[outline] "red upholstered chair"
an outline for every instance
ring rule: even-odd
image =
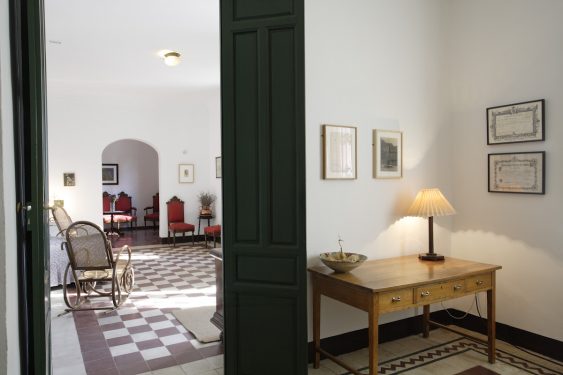
[[[146,228],[146,225],[147,221],[152,221],[153,225],[153,228],[156,229],[156,222],[159,222],[159,193],[155,193],[157,194],[153,196],[153,205],[148,207],[143,208],[145,212],[144,219],[144,224]],[[151,212],[149,214],[149,211],[153,211]]]
[[[111,211],[111,205],[112,195],[111,195],[107,192],[103,192],[103,212],[106,212]],[[105,224],[109,224],[111,220],[111,215],[103,215],[103,223]]]
[[[204,228],[205,241],[206,247],[207,249],[208,237],[209,236],[213,236],[213,239],[214,247],[216,247],[216,242],[217,238],[221,236],[221,225],[216,225],[212,226],[209,226]]]
[[[171,200],[167,202],[168,231],[168,243],[170,243],[170,236],[172,232],[174,247],[176,243],[176,233],[182,233],[183,238],[185,236],[185,232],[192,232],[192,245],[195,245],[195,241],[194,237],[195,227],[193,224],[189,224],[184,222],[184,202],[175,196]]]
[[[136,227],[137,220],[136,211],[137,211],[136,207],[132,206],[132,198],[126,193],[122,191],[118,195],[117,199],[115,202],[115,211],[124,211],[124,214],[114,215],[114,222],[121,223],[129,223],[130,229],[134,223]]]

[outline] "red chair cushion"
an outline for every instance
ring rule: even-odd
[[[151,213],[146,215],[143,217],[147,220],[158,220],[159,218],[159,213]]]
[[[221,233],[221,225],[216,225],[212,226],[209,226],[204,228],[204,233],[210,235],[220,235]]]
[[[114,215],[114,222],[119,222],[119,223],[136,221],[136,217],[135,216],[127,215]]]
[[[195,226],[191,224],[185,223],[170,223],[169,225],[169,229],[174,232],[186,232],[195,231]]]

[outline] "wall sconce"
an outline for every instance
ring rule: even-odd
[[[179,52],[170,50],[161,50],[163,51],[159,51],[158,55],[162,58],[164,59],[164,63],[168,66],[175,66],[179,64],[181,55]]]

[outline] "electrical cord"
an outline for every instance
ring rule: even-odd
[[[440,303],[448,315],[452,318],[457,320],[461,320],[465,318],[469,313],[469,312],[473,307],[475,304],[477,300],[477,296],[475,293],[475,298],[472,303],[468,310],[461,316],[456,316],[451,313],[448,308],[444,306],[443,302]]]

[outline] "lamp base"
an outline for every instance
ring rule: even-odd
[[[422,254],[419,254],[419,259],[423,260],[436,261],[440,261],[445,259],[443,255],[441,255],[434,253],[426,253]]]

